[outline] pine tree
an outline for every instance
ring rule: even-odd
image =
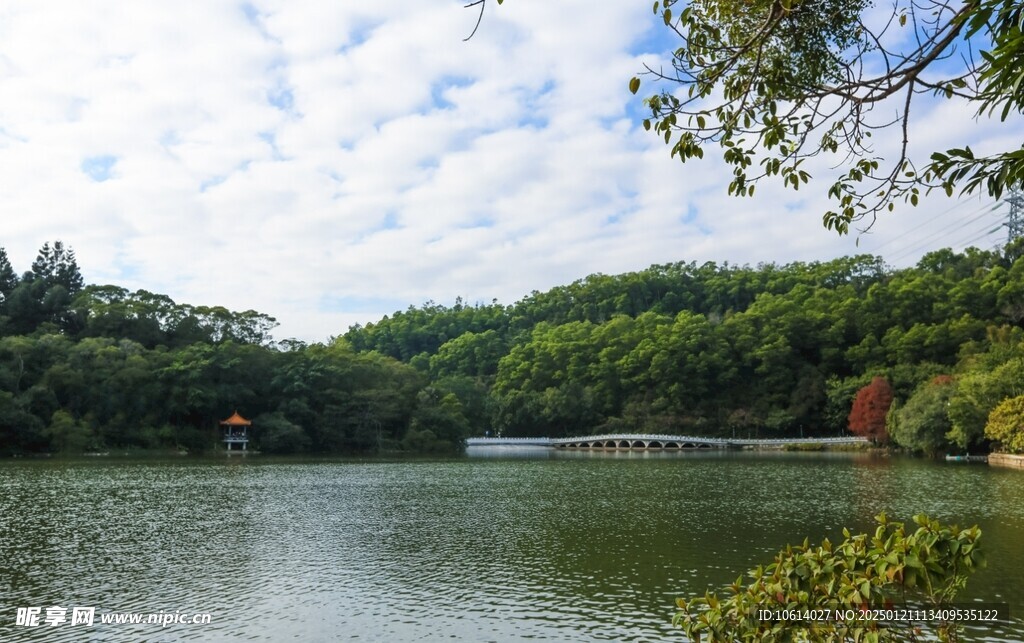
[[[35,260],[33,261],[29,275],[32,281],[49,280],[53,278],[54,264],[54,253],[48,242],[45,242],[39,251]]]
[[[5,301],[9,298],[10,294],[18,284],[18,277],[11,265],[7,254],[4,248],[0,247],[0,302]]]
[[[84,286],[84,281],[81,275],[79,267],[77,263],[74,251],[70,247],[65,251],[61,242],[57,241],[54,245],[58,258],[58,262],[56,274],[56,281],[67,288],[69,293],[74,295],[81,291]]]
[[[51,247],[49,243],[44,243],[31,267],[31,276],[33,281],[41,280],[47,288],[57,285],[63,286],[70,295],[75,295],[83,288],[84,284],[73,250],[65,247],[61,241],[56,240]]]

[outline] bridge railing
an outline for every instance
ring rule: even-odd
[[[561,438],[533,437],[480,437],[468,438],[466,442],[468,446],[506,445],[556,445],[587,442],[626,441],[691,443],[727,446],[743,446],[793,444],[853,444],[869,442],[866,438],[854,436],[819,438],[772,438],[760,439],[720,438],[661,434],[605,434],[601,435]]]
[[[618,441],[647,441],[696,442],[710,444],[727,444],[727,439],[717,438],[660,434],[606,434],[602,435],[551,439],[554,444],[581,442]]]
[[[490,437],[474,437],[466,439],[467,446],[499,445],[504,444],[543,444],[547,445],[551,444],[551,439],[544,437],[512,437],[508,438]]]
[[[779,438],[757,439],[729,439],[728,441],[734,444],[819,444],[842,443],[866,443],[869,439],[859,436],[850,436],[846,437],[814,438]]]

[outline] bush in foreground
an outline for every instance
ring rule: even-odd
[[[692,641],[822,642],[851,641],[872,641],[957,640],[958,630],[954,623],[886,624],[868,620],[791,620],[761,617],[764,610],[794,614],[807,610],[822,614],[899,606],[930,608],[948,605],[965,585],[968,575],[984,563],[978,543],[982,531],[976,526],[965,529],[942,525],[921,514],[913,517],[918,528],[910,534],[903,523],[889,522],[884,513],[876,516],[878,526],[873,535],[864,534],[852,535],[844,529],[845,540],[835,546],[826,539],[818,546],[790,546],[778,554],[773,563],[750,571],[751,583],[744,585],[741,578],[727,588],[728,597],[710,593],[692,600],[678,599],[679,610],[674,619]],[[917,625],[934,628],[929,634]]]

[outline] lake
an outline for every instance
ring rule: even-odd
[[[507,641],[520,639],[642,641],[684,638],[671,624],[675,598],[722,586],[793,541],[842,540],[842,526],[865,530],[880,510],[902,521],[921,511],[941,520],[981,525],[989,566],[972,576],[962,599],[1010,603],[1010,625],[971,628],[971,640],[1024,641],[1024,471],[865,454],[760,452],[630,453],[572,452],[491,447],[451,460],[291,460],[263,457],[160,460],[0,460],[0,640],[188,641],[215,640]],[[115,613],[155,614],[168,619],[209,613],[209,624],[101,623],[100,616]],[[15,624],[18,607],[42,607],[36,627]],[[94,607],[94,624],[70,624],[74,607]],[[65,608],[67,622],[47,625],[47,607]]]

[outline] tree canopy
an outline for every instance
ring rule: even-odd
[[[901,200],[916,205],[923,190],[970,193],[980,190],[998,198],[1004,190],[1024,186],[1024,146],[979,157],[969,146],[935,151],[924,165],[909,154],[911,106],[923,94],[967,102],[978,116],[1005,119],[1024,112],[1024,76],[1019,63],[1024,54],[1024,39],[1021,34],[1024,6],[1012,0],[969,0],[965,2],[898,0],[881,13],[867,0],[660,0],[652,8],[679,40],[668,70],[650,67],[642,74],[669,85],[644,99],[651,112],[643,126],[660,135],[682,162],[702,158],[709,147],[720,147],[722,159],[733,171],[729,194],[752,195],[758,181],[771,177],[796,190],[811,179],[804,162],[813,157],[833,155],[840,172],[827,189],[835,207],[824,214],[824,226],[846,234],[851,223],[866,218],[868,223]],[[901,141],[895,154],[881,159],[871,137],[887,129]],[[633,93],[640,91],[641,77],[633,77],[628,86]]]
[[[748,437],[834,435],[848,431],[855,395],[876,376],[885,377],[902,405],[925,383],[954,375],[947,420],[930,428],[944,427],[931,443],[917,440],[910,424],[897,442],[910,449],[939,451],[951,426],[958,449],[985,447],[984,423],[992,408],[1018,387],[1015,365],[1022,351],[1016,282],[1024,263],[1012,246],[1004,252],[942,250],[927,254],[914,268],[894,270],[874,256],[847,257],[823,263],[764,264],[757,266],[677,262],[620,275],[596,274],[546,292],[535,292],[512,305],[486,304],[444,306],[430,302],[351,329],[344,336],[356,351],[381,353],[409,363],[432,380],[438,390],[454,393],[472,418],[472,432],[495,431],[508,436],[585,434],[595,432],[656,432]],[[886,414],[881,407],[874,424],[878,439],[884,439]],[[926,395],[913,404],[938,405]],[[945,402],[933,411],[946,417]]]
[[[986,436],[997,442],[1002,449],[1011,453],[1024,453],[1024,395],[1003,400],[990,414],[985,428]]]
[[[398,449],[422,451],[455,450],[466,435],[553,436],[616,432],[675,433],[721,437],[831,436],[848,432],[858,392],[884,376],[903,418],[890,436],[902,447],[938,453],[949,443],[960,449],[985,450],[991,441],[1009,442],[986,428],[993,408],[1024,393],[1024,324],[1020,283],[1024,262],[1016,245],[1002,251],[936,251],[911,268],[893,269],[870,254],[812,263],[745,265],[679,262],[619,275],[595,274],[509,304],[489,303],[411,306],[322,344],[273,339],[274,318],[258,312],[177,303],[165,295],[111,285],[75,285],[80,276],[48,284],[44,265],[6,283],[11,295],[0,300],[0,453],[165,447],[208,448],[215,442],[214,426],[235,408],[254,419],[255,447],[265,451],[359,452]],[[878,405],[871,434],[883,439],[887,405]]]
[[[894,397],[892,388],[887,380],[882,377],[874,377],[868,385],[859,390],[854,400],[849,419],[849,428],[852,433],[869,438],[873,441],[883,443],[888,441],[888,435],[886,431],[886,418]]]
[[[947,375],[937,377],[919,386],[902,407],[891,407],[887,424],[887,432],[894,442],[910,449],[934,456],[943,451],[948,445],[947,435],[952,429],[948,411],[949,400],[956,390],[953,378]]]
[[[357,353],[345,341],[308,345],[292,341],[274,342],[271,333],[277,321],[254,310],[235,312],[220,306],[195,306],[175,302],[168,296],[111,285],[85,285],[71,249],[58,242],[44,244],[30,270],[19,278],[0,247],[0,454],[170,448],[198,451],[211,448],[217,441],[216,422],[237,408],[254,418],[254,446],[263,452],[362,452],[395,449],[438,451],[459,449],[468,427],[462,404],[449,392],[428,388],[425,376],[410,366],[378,353]]]

